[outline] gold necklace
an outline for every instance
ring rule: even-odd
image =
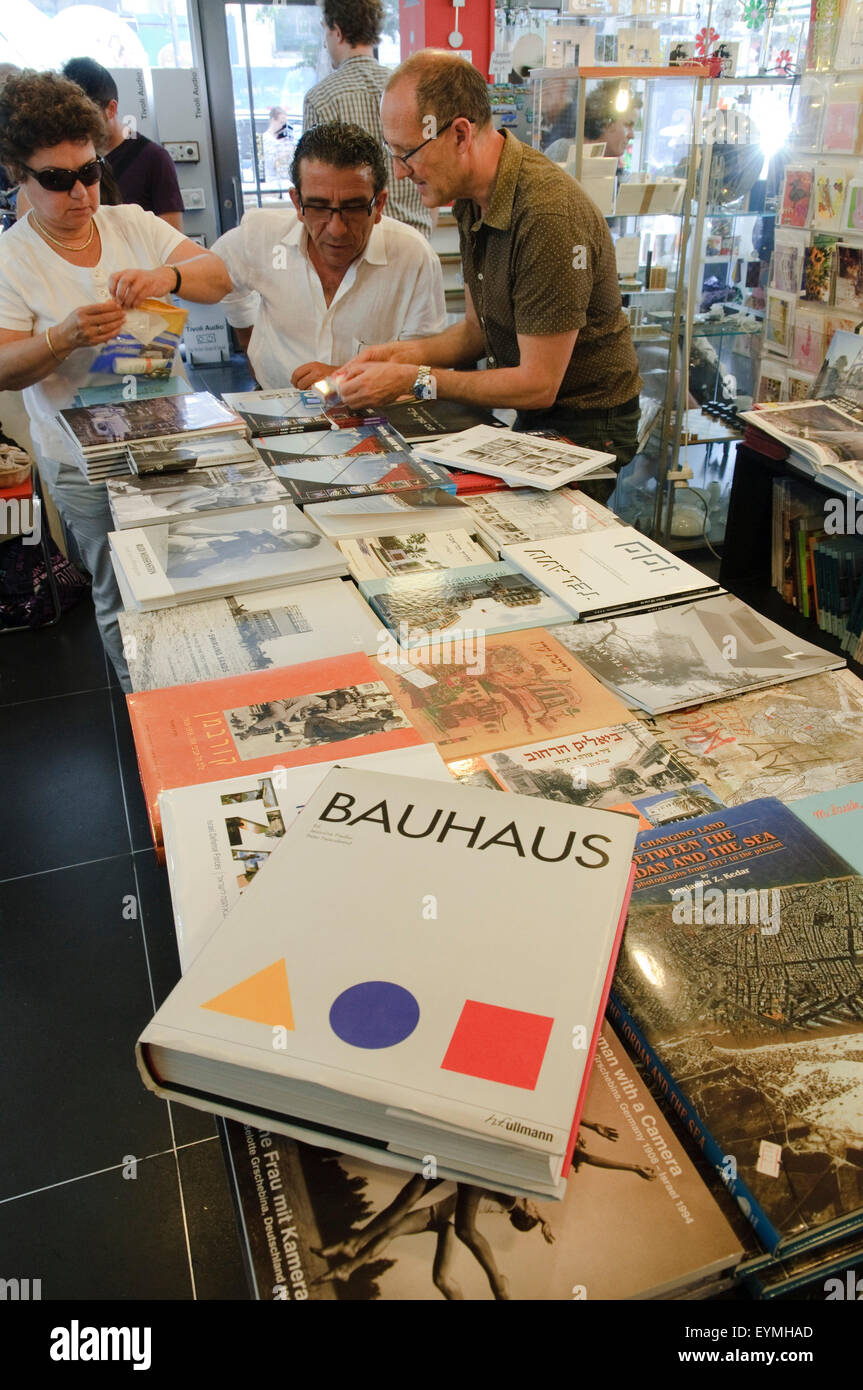
[[[95,231],[95,221],[91,217],[90,229],[89,236],[85,242],[78,246],[61,241],[50,234],[41,222],[33,210],[31,209],[33,219],[39,229],[48,240],[65,249],[76,251],[81,251],[85,249],[89,246],[93,239]]]

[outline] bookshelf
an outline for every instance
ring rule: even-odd
[[[805,471],[796,467],[792,459],[772,459],[743,442],[738,447],[729,503],[728,519],[719,578],[721,584],[765,616],[802,638],[844,656],[837,639],[820,629],[814,619],[805,618],[791,605],[787,604],[771,587],[771,561],[773,485],[774,478],[789,477],[826,495],[828,489]],[[863,679],[863,665],[848,658],[848,668]],[[830,481],[829,492],[837,494],[837,486]]]

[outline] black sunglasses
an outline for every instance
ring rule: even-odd
[[[51,167],[40,170],[35,170],[25,165],[21,166],[27,174],[36,179],[40,186],[48,191],[69,193],[79,180],[86,187],[94,185],[102,179],[104,163],[101,157],[97,157],[74,170],[55,167]]]

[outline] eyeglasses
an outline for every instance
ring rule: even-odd
[[[378,194],[368,202],[358,202],[350,203],[340,206],[331,206],[312,203],[307,203],[300,199],[299,204],[303,216],[315,224],[322,224],[329,221],[331,217],[337,214],[346,222],[358,222],[370,216],[377,202]]]
[[[101,157],[97,157],[74,170],[56,167],[51,167],[40,170],[35,170],[25,165],[21,166],[27,174],[36,179],[40,186],[48,191],[69,193],[79,181],[86,187],[96,184],[102,179],[104,163]]]
[[[416,147],[403,154],[398,154],[384,139],[382,142],[384,149],[388,152],[392,159],[400,161],[406,168],[410,169],[409,161],[420,151],[450,128],[459,117],[455,116],[446,122],[431,136]]]

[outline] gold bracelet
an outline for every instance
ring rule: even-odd
[[[45,335],[47,344],[52,355],[59,363],[66,359],[64,359],[59,356],[52,343],[50,335],[50,330],[46,328]]]

